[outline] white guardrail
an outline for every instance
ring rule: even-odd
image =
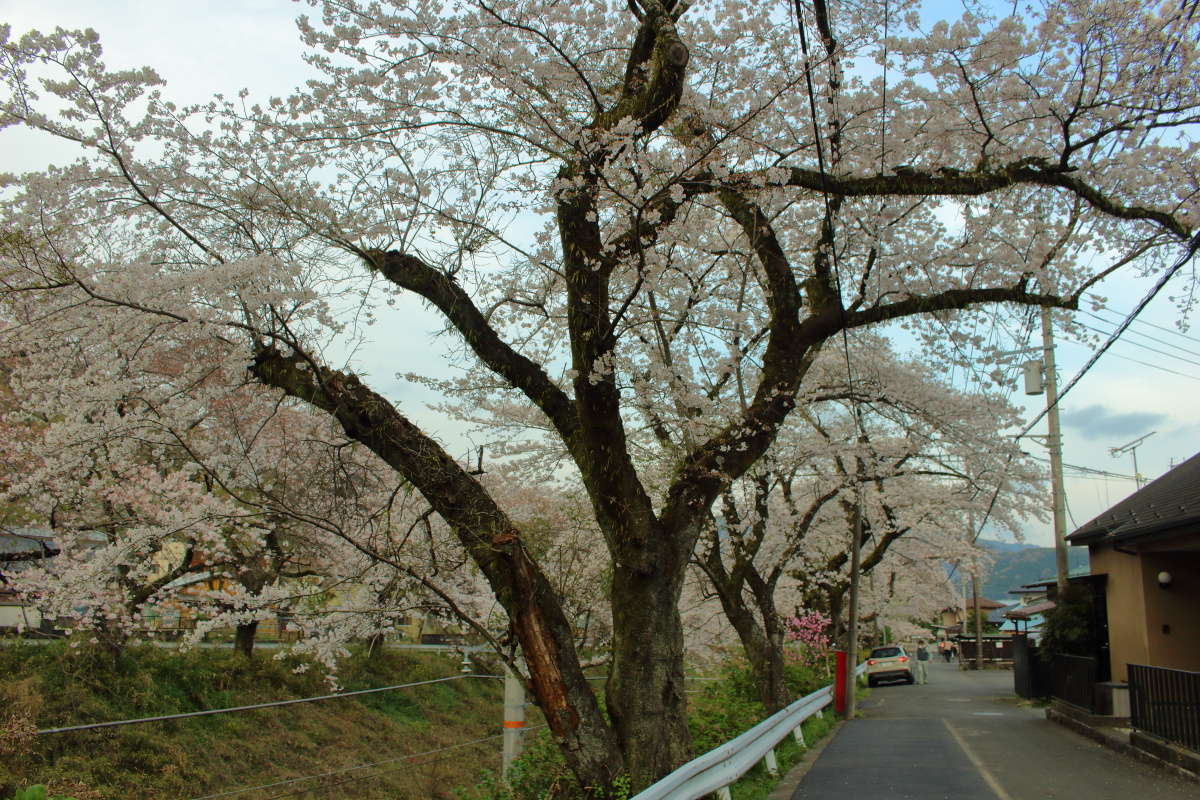
[[[636,795],[630,800],[693,800],[718,791],[722,800],[729,798],[728,788],[759,761],[763,759],[772,775],[778,772],[774,751],[777,744],[790,734],[804,745],[801,724],[833,702],[833,685],[828,685],[798,700],[726,743],[684,765]],[[866,663],[856,668],[856,677],[865,673]]]

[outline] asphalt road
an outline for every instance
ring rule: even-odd
[[[844,723],[803,777],[791,800],[879,799],[896,800],[1198,800],[1200,784],[1185,781],[1118,754],[1045,719],[1042,710],[1019,705],[1012,689],[1011,671],[965,672],[939,661],[931,663],[928,685],[880,685],[861,706],[863,717]]]

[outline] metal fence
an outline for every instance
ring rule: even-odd
[[[1128,669],[1132,727],[1150,733],[1193,750],[1200,751],[1200,672],[1129,664]]]
[[[1013,656],[1014,690],[1017,695],[1025,699],[1042,698],[1051,694],[1052,679],[1051,672],[1051,665],[1041,653],[1038,647],[1024,635],[1013,636]]]
[[[800,725],[810,717],[822,713],[823,709],[833,703],[833,688],[831,684],[800,699],[728,742],[682,766],[661,780],[634,796],[631,800],[695,800],[715,792],[726,800],[730,797],[728,788],[761,759],[773,775],[777,772],[774,747],[791,733],[803,744]],[[867,666],[863,662],[856,670],[856,677],[864,674]]]
[[[1097,680],[1097,659],[1088,657],[1062,654],[1056,654],[1053,660],[1052,674],[1053,678],[1052,691],[1053,697],[1095,714],[1095,687]]]

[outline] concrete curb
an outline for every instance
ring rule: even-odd
[[[1200,772],[1194,771],[1127,741],[1114,732],[1109,734],[1103,729],[1088,724],[1074,715],[1049,706],[1045,711],[1046,718],[1117,752],[1142,762],[1164,770],[1176,776],[1193,781],[1200,782]],[[1131,739],[1147,739],[1143,733],[1135,737],[1131,735]]]

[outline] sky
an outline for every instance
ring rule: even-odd
[[[311,73],[302,61],[293,19],[298,13],[313,13],[306,4],[277,0],[156,0],[0,0],[0,19],[18,33],[30,28],[91,27],[99,32],[110,68],[153,66],[167,82],[167,94],[178,102],[201,102],[217,91],[232,97],[242,87],[252,87],[254,100],[285,94]],[[1128,453],[1114,457],[1109,450],[1151,433],[1137,451],[1139,472],[1150,480],[1200,451],[1200,325],[1183,334],[1176,326],[1179,316],[1169,299],[1170,284],[1123,336],[1061,403],[1065,463],[1126,477],[1085,474],[1067,468],[1068,532],[1134,491],[1132,456]],[[412,301],[403,308],[404,334],[389,336],[385,322],[375,329],[377,341],[364,344],[355,359],[373,379],[372,384],[393,398],[404,398],[404,411],[444,441],[452,453],[465,452],[469,445],[457,428],[440,415],[419,406],[432,399],[427,392],[396,379],[396,373],[446,371],[428,336],[441,327],[437,319]],[[0,172],[20,172],[70,157],[71,151],[35,135],[11,129],[0,132]],[[1110,305],[1099,317],[1081,317],[1096,330],[1110,331],[1150,288],[1152,280],[1123,279],[1100,286]],[[1059,338],[1056,353],[1061,387],[1085,364],[1097,342],[1082,344]],[[1026,397],[1015,384],[1012,397],[1030,420],[1045,404],[1044,396]],[[1053,540],[1049,524],[1029,524],[1024,533],[1027,542],[1048,546]],[[1025,450],[1043,459],[1047,450],[1028,438]],[[1045,433],[1043,421],[1034,433]]]

